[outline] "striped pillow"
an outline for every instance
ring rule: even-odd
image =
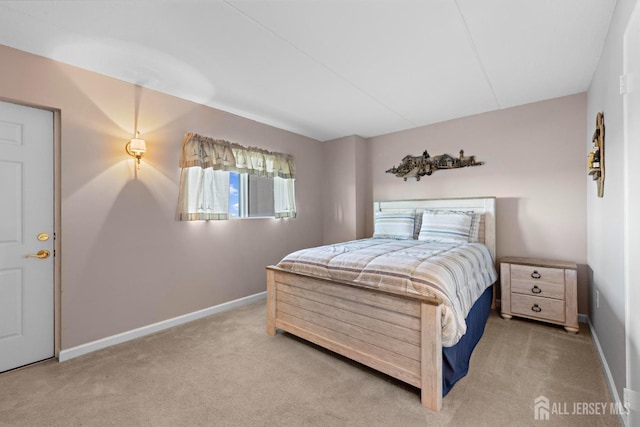
[[[482,214],[478,213],[473,213],[472,215],[472,219],[470,231],[469,242],[480,242],[480,238],[479,233],[480,229],[480,225]]]
[[[472,216],[471,223],[470,233],[469,238],[469,242],[481,242],[479,232],[480,234],[480,224],[483,214],[472,211],[451,210],[433,209],[426,209],[422,212],[418,212],[416,215],[414,230],[414,239],[418,239],[422,221],[422,214],[427,211],[433,213],[445,214],[458,213],[465,213]]]
[[[424,240],[455,243],[465,243],[469,241],[470,234],[471,230],[472,216],[466,213],[450,211],[424,211],[418,240]]]
[[[375,212],[375,219],[373,238],[406,239],[413,239],[415,215],[415,210],[398,210],[400,211],[386,212]]]

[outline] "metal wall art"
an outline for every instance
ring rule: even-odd
[[[603,112],[598,112],[596,118],[596,127],[592,139],[593,147],[589,154],[588,163],[588,174],[592,176],[593,180],[597,182],[597,197],[603,197],[604,185],[604,135],[605,132]]]
[[[431,157],[426,149],[421,156],[414,156],[408,155],[403,158],[400,164],[386,171],[386,173],[391,173],[399,177],[403,177],[405,182],[408,177],[415,177],[418,182],[423,176],[432,174],[435,170],[442,169],[450,169],[481,165],[485,162],[477,162],[474,156],[464,156],[464,150],[460,150],[460,157],[454,157],[448,154],[444,154]]]

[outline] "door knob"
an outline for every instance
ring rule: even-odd
[[[50,256],[50,252],[47,250],[41,250],[36,254],[29,254],[25,256],[25,258],[36,257],[34,258],[44,259],[48,258]]]

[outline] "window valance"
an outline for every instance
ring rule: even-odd
[[[211,168],[218,170],[281,178],[288,179],[295,179],[295,167],[293,157],[290,155],[268,151],[263,149],[252,147],[244,147],[238,144],[223,140],[203,136],[193,133],[187,133],[183,140],[183,147],[179,167],[184,168],[199,166],[204,169]]]
[[[179,164],[181,171],[176,219],[180,221],[205,220],[225,220],[231,217],[271,216],[277,218],[296,218],[295,187],[295,168],[292,156],[253,147],[246,147],[223,140],[211,138],[188,132],[184,138]],[[235,195],[236,202],[231,198],[231,194]],[[234,176],[234,184],[230,181]]]

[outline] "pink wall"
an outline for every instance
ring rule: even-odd
[[[369,196],[371,190],[369,176],[368,142],[362,137],[354,135],[324,142],[324,160],[326,171],[324,178],[324,203],[323,242],[327,244],[347,241],[366,237],[368,212],[372,209]]]
[[[6,47],[0,46],[1,79],[0,94],[6,100],[61,110],[61,189],[62,215],[61,286],[62,350],[98,339],[263,291],[265,287],[265,266],[276,262],[289,251],[322,243],[322,192],[323,146],[320,142],[220,111]],[[260,219],[211,222],[178,222],[174,220],[180,171],[177,165],[183,134],[193,132],[294,155],[298,168],[297,190],[298,218],[291,220]],[[137,105],[137,125],[149,146],[137,178],[134,174],[133,160],[124,152],[124,144],[133,136]]]
[[[584,93],[508,109],[482,114],[376,137],[370,139],[373,200],[413,199],[447,197],[497,196],[497,257],[522,256],[575,261],[581,265],[579,276],[579,313],[588,313],[586,285],[586,198],[585,180],[586,172],[586,96]],[[395,165],[407,154],[420,155],[426,148],[432,156],[445,153],[457,156],[462,148],[466,155],[475,155],[477,161],[484,161],[485,165],[461,169],[438,171],[418,182],[410,177],[407,182],[384,171]]]
[[[356,238],[363,238],[371,236],[367,234],[369,217],[373,215],[372,210],[372,202],[371,195],[372,189],[370,176],[371,174],[370,166],[371,162],[369,144],[367,140],[359,136],[354,137],[356,163],[355,164],[356,170],[355,174],[356,180],[356,190],[355,194],[356,204],[356,209],[358,221],[356,225]]]
[[[326,173],[324,178],[323,243],[327,244],[356,239],[356,226],[357,218],[355,194],[356,183],[354,166],[356,161],[355,152],[354,137],[350,136],[324,142],[324,163],[330,169],[330,173]]]

